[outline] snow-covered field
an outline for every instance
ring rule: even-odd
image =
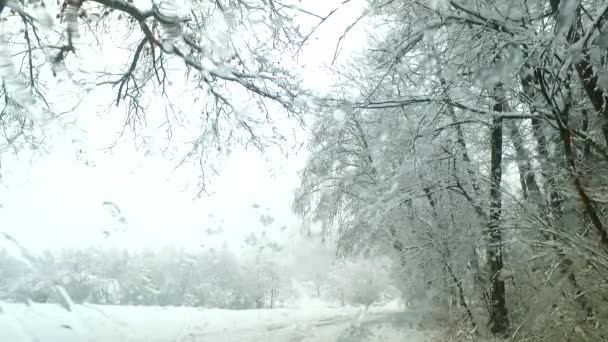
[[[0,303],[0,341],[12,342],[29,341],[52,342],[110,341],[162,342],[169,341],[252,341],[301,342],[308,341],[335,342],[378,341],[421,342],[430,341],[431,332],[416,330],[417,314],[400,313],[392,307],[373,308],[364,314],[362,308],[334,308],[312,307],[292,309],[254,310],[237,311],[178,307],[146,307],[90,305],[76,305],[71,308],[71,312],[58,305],[50,304],[35,304],[31,305]]]

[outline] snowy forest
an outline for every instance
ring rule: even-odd
[[[47,271],[34,272],[23,265],[22,261],[0,251],[0,300],[8,302],[30,301],[41,303],[62,303],[63,299],[55,289],[56,282],[60,283],[75,303],[87,303],[116,305],[183,306],[237,310],[254,309],[272,309],[289,305],[297,305],[304,300],[315,300],[336,307],[351,305],[368,305],[385,303],[398,297],[399,292],[392,284],[390,277],[390,261],[379,258],[352,259],[333,262],[333,253],[325,247],[303,241],[299,246],[299,251],[288,253],[273,251],[260,253],[258,247],[239,256],[226,247],[195,253],[173,247],[132,252],[123,249],[94,247],[78,249],[72,248],[54,252],[46,251],[36,262]]]
[[[7,251],[0,254],[0,302],[40,302],[78,304],[189,306],[235,310],[288,308],[296,298],[317,298],[333,308],[360,304],[366,309],[399,298],[402,312],[425,310],[440,341],[503,339],[511,341],[608,341],[608,1],[602,0],[157,0],[2,0],[0,28],[0,106],[0,182],[7,184],[19,171],[11,167],[18,160],[29,160],[33,170],[44,156],[68,149],[85,166],[95,168],[94,144],[110,148],[131,145],[143,156],[158,156],[176,173],[189,175],[188,191],[198,198],[213,196],[215,176],[222,173],[222,162],[236,150],[284,159],[303,158],[290,208],[301,224],[291,228],[323,251],[306,247],[236,254],[226,247],[192,253],[178,248],[141,251],[80,247],[37,254],[22,247],[19,241],[4,230],[12,222],[0,222],[0,233]],[[377,321],[358,317],[357,330]],[[361,334],[356,341],[374,341],[370,334]],[[325,340],[305,335],[298,340]]]

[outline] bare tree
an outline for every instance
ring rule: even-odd
[[[172,156],[166,146],[162,152],[175,160],[176,164],[195,161],[203,165],[215,155],[225,153],[235,144],[243,144],[265,149],[275,145],[285,150],[292,142],[293,128],[302,122],[308,95],[299,85],[298,75],[290,71],[290,59],[278,56],[295,54],[304,39],[292,17],[305,14],[291,6],[274,1],[193,1],[185,7],[178,7],[173,0],[152,1],[148,4],[136,4],[130,1],[93,0],[89,1],[67,0],[56,4],[42,1],[12,2],[3,19],[6,41],[2,43],[3,93],[2,101],[4,108],[0,117],[7,146],[17,146],[18,142],[30,140],[30,144],[40,146],[48,130],[42,127],[38,116],[28,115],[40,108],[40,113],[47,113],[52,124],[75,120],[65,102],[71,103],[71,108],[92,103],[121,106],[126,109],[124,131],[132,130],[141,145],[149,143],[141,131],[146,127],[153,127],[169,141],[182,134],[176,143],[187,144],[188,148]],[[65,93],[74,93],[74,97],[66,100]],[[199,190],[205,189],[206,181],[204,177]],[[100,98],[101,91],[109,97]],[[184,92],[193,95],[185,99]],[[57,13],[55,20],[50,13]]]

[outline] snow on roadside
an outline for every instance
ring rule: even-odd
[[[302,340],[306,340],[315,334],[330,334],[348,328],[352,317],[361,317],[362,308],[353,307],[337,308],[330,308],[314,305],[306,308],[263,310],[244,310],[240,311],[178,307],[153,307],[90,305],[74,305],[71,312],[56,304],[34,304],[30,305],[0,302],[0,330],[2,334],[2,341],[42,341],[46,342],[99,341],[190,341],[207,340],[201,336],[258,336],[270,331],[282,333],[287,337],[296,328],[302,330]],[[393,308],[374,308],[373,313],[377,314]]]

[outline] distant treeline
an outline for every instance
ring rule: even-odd
[[[311,251],[293,258],[271,253],[253,253],[239,258],[228,248],[213,249],[194,253],[170,247],[140,251],[131,251],[114,248],[91,247],[87,248],[70,248],[52,252],[48,251],[37,257],[31,265],[0,249],[0,300],[9,301],[59,302],[61,294],[57,287],[63,287],[75,303],[86,303],[129,305],[192,306],[233,309],[274,308],[303,296],[315,297],[341,304],[360,304],[369,305],[386,294],[389,287],[388,269],[370,266],[371,260],[335,262],[330,254]],[[370,273],[370,268],[377,270]]]

